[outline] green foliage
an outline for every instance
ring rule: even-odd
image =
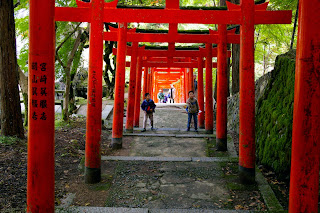
[[[14,136],[1,136],[0,134],[0,145],[13,145],[20,141],[20,139],[18,137]]]
[[[295,69],[295,55],[292,51],[286,54],[278,56],[275,63],[275,67],[265,93],[259,100],[257,104],[256,127],[256,153],[258,162],[272,169],[279,174],[283,175],[285,177],[289,175],[290,167],[291,151],[292,129],[293,111],[294,91]]]

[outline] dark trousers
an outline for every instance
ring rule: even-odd
[[[188,113],[188,121],[187,128],[190,129],[190,125],[192,117],[194,118],[194,127],[196,131],[197,129],[197,124],[198,118],[197,117],[198,113]]]

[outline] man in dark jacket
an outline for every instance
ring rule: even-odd
[[[144,132],[146,131],[146,127],[148,118],[150,119],[151,129],[152,131],[153,129],[153,114],[156,106],[154,102],[151,98],[149,93],[146,93],[145,96],[145,100],[142,102],[141,107],[144,112],[144,117],[143,128],[142,132]]]

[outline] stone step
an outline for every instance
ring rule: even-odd
[[[125,133],[122,135],[127,136],[131,136],[148,137],[168,137],[185,138],[214,138],[217,136],[210,134],[172,134],[150,133]]]
[[[245,212],[249,212],[251,211],[239,210],[219,210],[199,209],[157,209],[137,208],[124,208],[104,207],[70,207],[68,208],[61,209],[57,208],[56,211],[57,213],[60,212],[67,212],[88,213],[230,213]]]
[[[153,157],[133,156],[103,156],[102,155],[101,160],[110,161],[140,161],[157,162],[155,161],[162,162],[238,162],[238,158],[234,157]]]

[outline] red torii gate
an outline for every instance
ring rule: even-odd
[[[167,41],[169,44],[168,51],[154,52],[145,51],[138,51],[138,56],[141,55],[139,52],[144,52],[144,56],[148,56],[146,53],[155,55],[166,56],[168,58],[167,63],[153,63],[143,64],[144,67],[183,67],[192,62],[173,63],[173,58],[178,52],[180,56],[186,56],[186,52],[175,51],[174,42],[182,42],[189,43],[209,41],[212,43],[220,43],[224,46],[220,50],[220,61],[225,64],[220,66],[219,70],[223,69],[227,70],[227,60],[224,53],[227,51],[226,43],[239,43],[239,35],[235,35],[235,29],[229,30],[227,32],[227,28],[226,24],[220,25],[220,30],[225,33],[218,33],[213,31],[209,31],[209,34],[200,35],[194,34],[190,35],[186,34],[179,34],[177,28],[177,24],[170,23],[169,26],[169,30],[167,34],[136,33],[135,30],[128,31],[128,36],[130,36],[127,41],[137,42],[141,41],[150,42],[162,42]],[[207,68],[210,72],[206,80],[206,98],[207,102],[205,111],[206,115],[204,118],[204,107],[203,100],[200,100],[199,127],[201,128],[205,127],[207,133],[213,133],[213,129],[212,80],[212,67],[208,64]],[[220,108],[221,107],[227,107],[227,91],[225,92],[219,93],[219,97],[217,101],[219,109],[217,112],[217,147],[219,151],[227,151],[227,111]],[[227,90],[227,80],[228,76],[226,71],[220,71],[218,77],[220,82],[219,87],[225,87],[221,89]],[[117,38],[117,32],[114,27],[110,27],[110,32],[105,32],[104,35],[105,40],[109,39],[114,40]],[[131,123],[131,118],[130,111],[128,111],[129,118],[126,127],[126,131],[133,132],[133,126]],[[135,126],[139,126],[139,118],[140,108],[135,108]],[[203,50],[199,49],[200,53],[196,53],[198,57],[203,54],[203,56],[210,56],[210,52],[209,49]],[[189,76],[189,83],[193,86],[193,72],[186,71],[188,72]],[[198,63],[194,63],[193,67],[202,66]],[[201,78],[200,86],[204,85]],[[206,125],[204,125],[204,119],[206,116]],[[200,98],[203,99],[203,94],[200,94]],[[120,120],[113,123],[119,124]],[[188,54],[192,53],[195,54],[195,52],[188,52]],[[189,85],[189,89],[194,87]],[[202,69],[202,67],[198,67],[198,69]],[[151,95],[153,95],[153,91],[151,91]]]
[[[320,80],[319,76],[320,48],[320,31],[316,26],[320,21],[319,11],[320,11],[320,1],[299,1],[299,23],[296,59],[295,86],[295,91],[292,133],[292,152],[291,163],[290,186],[289,212],[295,213],[306,212],[318,212],[319,182],[319,165],[320,143]]]
[[[239,35],[234,34],[236,29],[228,30],[226,29],[226,38],[221,38],[221,36],[209,30],[209,34],[203,34],[199,35],[195,34],[190,35],[186,34],[179,34],[177,30],[177,24],[169,24],[169,29],[168,34],[153,34],[135,33],[136,29],[127,30],[127,41],[131,41],[137,45],[138,39],[140,37],[143,41],[154,42],[159,42],[164,41],[170,37],[168,49],[167,51],[148,51],[140,49],[134,51],[134,55],[145,56],[155,55],[167,57],[167,63],[153,63],[143,62],[143,66],[149,71],[147,67],[174,67],[187,68],[190,66],[196,67],[201,65],[195,61],[192,66],[191,60],[190,62],[174,63],[174,56],[184,56],[189,55],[198,57],[206,55],[206,51],[203,48],[198,51],[177,51],[174,47],[174,42],[184,42],[183,38],[188,38],[187,42],[191,43],[209,40],[210,38],[212,42],[219,42],[219,40],[224,40],[228,39],[228,43],[239,43]],[[129,86],[129,97],[127,113],[126,131],[131,132],[133,131],[133,122],[135,127],[139,127],[140,108],[138,102],[140,103],[140,97],[137,97],[137,92],[135,101],[134,114],[134,119],[132,119],[132,105],[134,96],[130,90],[133,92],[134,84],[137,90],[141,86],[133,83],[136,79],[131,79]],[[119,138],[111,145],[115,148],[120,148],[123,143],[119,140],[122,136],[122,130],[121,128],[122,122],[120,117],[114,117],[113,135],[117,135]],[[213,107],[211,103],[207,108],[207,113],[206,120],[208,133],[213,133]],[[204,128],[204,107],[203,94],[200,94],[200,100],[199,127]],[[110,32],[104,32],[104,40],[115,40],[118,34],[116,28],[110,27]],[[190,75],[188,78],[191,85],[193,85],[193,72],[186,71]],[[212,93],[205,96],[208,102],[212,102]],[[217,141],[222,141],[227,142],[226,135],[227,130],[222,130],[225,134],[224,140],[218,138]],[[211,81],[206,88],[212,92],[212,79],[208,79]],[[218,150],[225,151],[225,150],[218,142]],[[213,55],[217,55],[217,49],[214,47]],[[215,64],[209,67],[212,73],[212,67],[216,67]],[[227,117],[227,112],[224,110],[225,116],[225,122]],[[117,49],[113,48],[113,53],[116,54]],[[145,71],[144,80],[148,76]],[[231,57],[231,50],[227,52]],[[150,94],[153,98],[153,89]],[[132,47],[129,55],[133,53]],[[148,81],[153,81],[150,77]],[[202,78],[200,84],[203,85]],[[140,76],[136,76],[136,78],[140,78]],[[224,99],[227,100],[227,95]],[[134,69],[132,66],[130,70]],[[226,68],[227,64],[223,67]],[[129,64],[125,65],[129,67]],[[224,125],[226,129],[227,125]],[[227,28],[226,25],[223,27]],[[192,86],[189,89],[194,87]],[[133,64],[134,68],[135,64]]]
[[[198,97],[200,110],[199,117],[199,128],[205,128],[204,121],[205,121],[204,110],[203,80],[203,67],[205,66],[203,62],[203,57],[206,56],[206,51],[202,47],[198,50],[147,50],[143,49],[139,50],[137,54],[141,56],[148,56],[150,57],[143,61],[143,67],[168,67],[193,68],[197,67],[199,71],[198,74],[199,84]],[[218,150],[226,151],[227,135],[227,111],[225,110],[221,113],[219,108],[217,127],[217,140]],[[227,57],[231,57],[231,51],[227,51],[227,47],[225,46],[222,48],[220,48],[220,62],[224,63],[224,67],[220,67],[220,69],[227,69],[227,64],[226,57],[223,51],[221,55],[221,50],[227,52]],[[231,38],[231,42],[237,42],[237,37],[233,36],[234,30],[231,30],[229,34],[218,35],[218,39],[221,41],[225,41],[228,37],[232,36]],[[179,57],[197,57],[199,62],[187,62],[175,63],[176,59],[181,61]],[[208,129],[213,128],[212,121],[213,123],[213,113],[208,113],[207,118]],[[127,131],[132,132],[133,128],[131,124],[131,117],[128,110],[128,116],[126,128]],[[218,77],[221,83],[221,73],[223,76],[226,81],[222,82],[227,85],[227,72],[217,72],[220,74]],[[219,95],[220,98],[218,102],[220,104],[220,100],[224,100],[225,106],[226,107],[227,96],[227,92],[223,92],[223,97]],[[212,48],[212,56],[217,58],[218,54],[217,48]],[[133,47],[127,47],[127,55],[133,55]],[[136,113],[135,120],[135,126],[139,126],[139,120],[138,113]],[[186,102],[186,95],[190,89],[194,87],[185,87],[185,94],[184,98]],[[188,79],[193,79],[193,75],[191,71],[189,74],[191,76],[186,76],[186,81],[190,81]],[[154,60],[156,59],[160,62],[149,63],[149,58]],[[212,99],[212,92],[211,95],[206,95],[206,99],[208,100]],[[215,35],[218,33],[210,30],[210,35]],[[217,63],[212,63],[212,68],[217,68]],[[117,49],[113,48],[113,53],[116,54]],[[212,87],[208,86],[208,91],[212,91]],[[127,62],[127,66],[131,66],[129,62]],[[147,75],[145,75],[143,79],[147,79]],[[221,119],[219,118],[223,118],[223,122],[219,122]],[[139,112],[140,108],[134,110]],[[224,90],[227,90],[226,85],[225,86]],[[214,111],[209,109],[208,112]],[[173,57],[170,61],[169,57]],[[163,59],[167,59],[165,63]],[[146,85],[147,81],[143,84]],[[212,132],[209,130],[210,134]],[[223,57],[225,60],[223,61]]]
[[[278,24],[291,22],[291,11],[266,11],[266,4],[255,6],[253,0],[242,0],[239,6],[228,3],[228,11],[202,10],[179,10],[179,1],[171,0],[166,2],[166,9],[117,9],[117,0],[107,4],[102,0],[92,0],[89,4],[77,0],[78,8],[55,8],[55,0],[44,1],[30,0],[30,39],[29,64],[34,65],[29,67],[29,113],[28,150],[29,150],[28,165],[27,212],[54,212],[54,95],[54,21],[91,22],[90,35],[88,97],[85,173],[85,179],[87,183],[99,182],[101,178],[101,166],[100,147],[101,127],[102,71],[103,37],[103,22],[120,22],[118,49],[115,100],[114,114],[120,116],[123,112],[123,102],[126,42],[127,37],[126,22],[165,23],[175,24],[182,23],[215,24],[241,24],[240,37],[241,54],[240,73],[240,153],[239,162],[240,174],[243,180],[254,180],[255,154],[254,118],[255,114],[254,99],[254,24]],[[32,101],[39,98],[37,91],[41,91],[41,101],[46,101],[47,105],[40,109],[37,104],[31,105]],[[51,80],[41,81],[41,72],[45,72]],[[118,135],[113,133],[113,143],[122,142]],[[206,68],[211,69],[212,62],[207,59]],[[208,58],[212,59],[211,55],[212,49],[208,48]],[[32,81],[33,77],[37,78],[41,82]]]

